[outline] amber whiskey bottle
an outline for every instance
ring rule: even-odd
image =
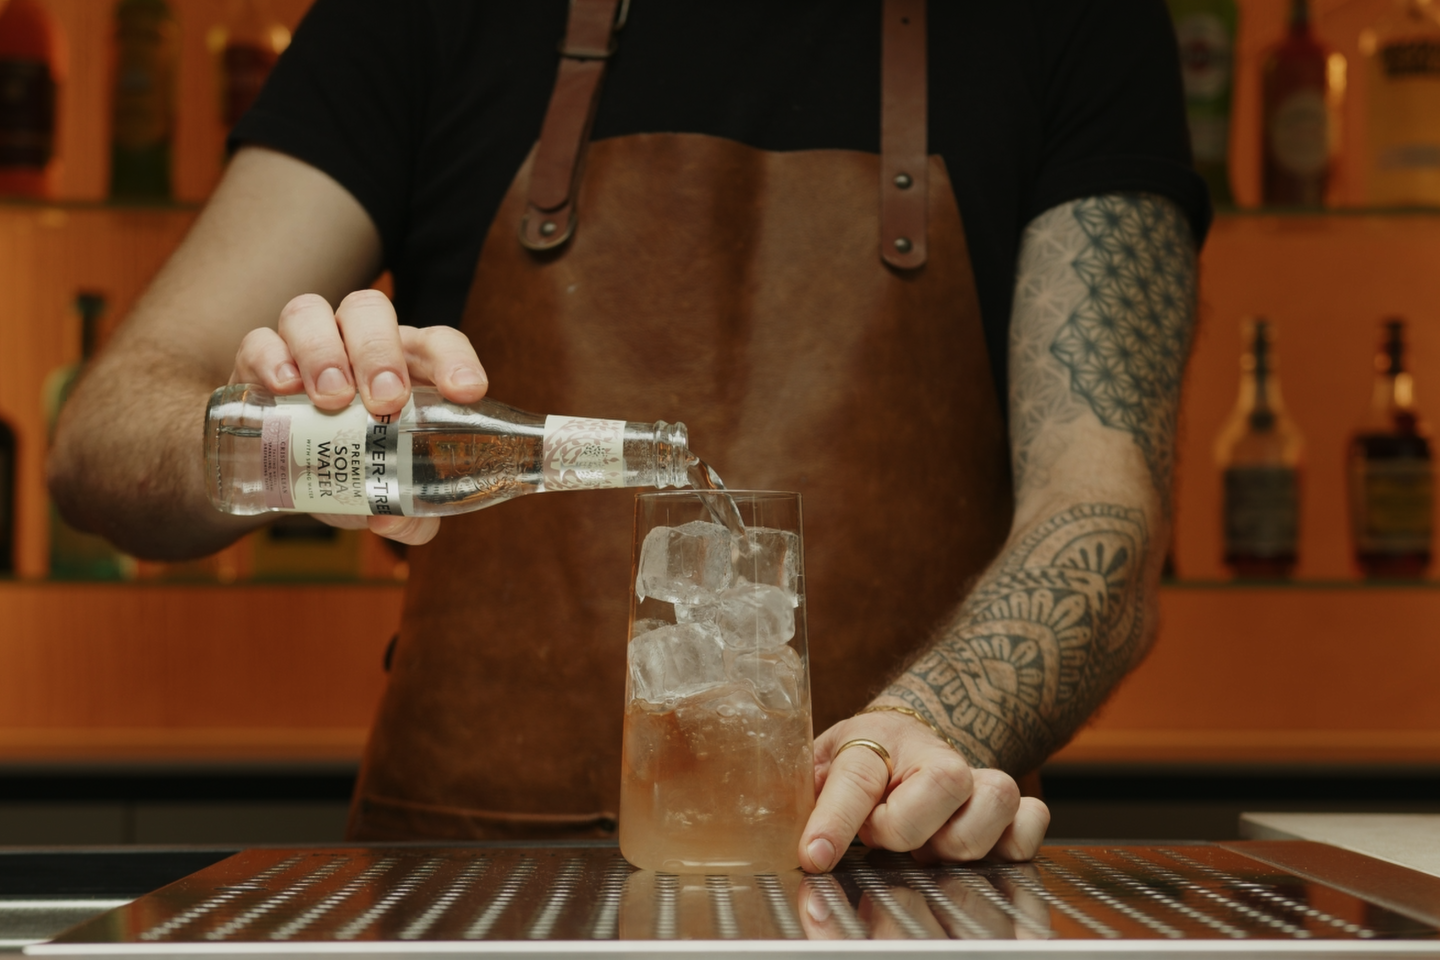
[[[1274,360],[1273,331],[1270,323],[1260,318],[1245,324],[1246,351],[1242,358],[1241,386],[1236,408],[1216,441],[1215,454],[1223,476],[1223,515],[1224,563],[1241,579],[1272,579],[1288,577],[1293,571],[1298,554],[1302,436],[1285,412]]]
[[[1351,441],[1349,452],[1349,478],[1352,533],[1356,562],[1365,576],[1373,578],[1411,578],[1423,576],[1430,563],[1433,508],[1433,468],[1428,432],[1415,406],[1413,380],[1405,364],[1404,320],[1393,318],[1384,321],[1382,347],[1376,358],[1376,377],[1369,416]]]

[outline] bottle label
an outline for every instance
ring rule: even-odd
[[[1440,44],[1425,39],[1388,44],[1381,49],[1380,57],[1385,75],[1391,79],[1422,77],[1440,78]]]
[[[0,167],[14,167],[43,168],[50,160],[54,140],[56,87],[48,65],[44,61],[21,59],[0,59]]]
[[[1363,553],[1408,553],[1430,550],[1433,504],[1433,474],[1430,460],[1407,458],[1403,459],[1354,461],[1352,482],[1358,497],[1355,519],[1355,533],[1358,550]]]
[[[1296,91],[1278,105],[1272,117],[1268,133],[1273,154],[1280,167],[1295,176],[1314,176],[1324,172],[1328,159],[1328,114],[1325,99],[1321,91],[1313,89]]]
[[[1181,71],[1186,98],[1190,101],[1210,101],[1224,96],[1230,88],[1232,64],[1232,41],[1225,23],[1212,13],[1195,12],[1177,19],[1175,26],[1180,55]]]
[[[1224,529],[1226,554],[1262,558],[1293,556],[1296,552],[1299,514],[1298,479],[1296,470],[1288,467],[1262,466],[1258,467],[1234,467],[1224,470]]]
[[[625,487],[623,447],[625,421],[576,418],[551,415],[546,418],[543,438],[542,463],[544,487],[546,491]]]
[[[401,492],[402,473],[409,474],[410,445],[400,443],[401,424],[414,420],[413,399],[397,416],[371,417],[358,398],[343,410],[331,413],[316,409],[305,394],[276,398],[276,406],[265,411],[262,427],[262,477],[267,507],[318,514],[403,515]]]

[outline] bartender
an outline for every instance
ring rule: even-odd
[[[145,558],[180,559],[219,550],[260,521],[220,515],[207,502],[199,447],[202,410],[217,384],[248,381],[337,410],[358,394],[373,415],[396,413],[419,382],[462,404],[488,394],[529,411],[631,420],[685,419],[694,447],[735,487],[797,490],[804,494],[818,801],[800,844],[805,870],[831,869],[853,839],[929,859],[1028,858],[1039,848],[1049,812],[1015,782],[1073,736],[1155,637],[1157,583],[1169,531],[1177,402],[1194,319],[1196,250],[1209,221],[1208,197],[1190,166],[1173,34],[1162,0],[1048,0],[926,4],[921,0],[418,2],[317,0],[255,107],[233,132],[234,157],[206,209],[67,403],[51,461],[50,487],[66,518]],[[618,801],[632,494],[607,491],[531,498],[447,520],[369,517],[372,531],[415,546],[398,645],[351,809],[350,835],[365,840],[609,837]],[[384,269],[394,276],[394,301],[367,288]]]

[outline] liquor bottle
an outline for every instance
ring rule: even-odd
[[[166,0],[121,0],[116,8],[116,71],[114,80],[110,196],[123,199],[166,200],[171,197],[171,159],[175,106],[175,83],[178,66],[179,30]]]
[[[1239,396],[1234,412],[1216,441],[1215,454],[1223,474],[1224,561],[1240,578],[1282,578],[1291,575],[1297,558],[1301,456],[1304,444],[1300,432],[1285,412],[1276,367],[1271,324],[1262,318],[1247,323],[1248,349],[1242,358],[1242,373]]]
[[[1394,0],[1395,5],[1390,14],[1360,36],[1360,49],[1366,63],[1366,108],[1367,134],[1364,150],[1367,203],[1382,205],[1440,205],[1440,13],[1430,0]]]
[[[375,418],[357,400],[341,412],[319,412],[305,396],[276,396],[258,385],[236,384],[216,390],[206,412],[205,453],[209,497],[219,510],[245,516],[281,510],[326,514],[441,516],[480,509],[522,495],[549,491],[641,486],[686,486],[691,468],[704,467],[690,452],[685,425],[532,415],[487,398],[469,406],[449,403],[433,387],[416,387],[401,414]]]
[[[17,500],[16,495],[17,439],[15,431],[8,422],[0,417],[0,576],[12,576],[15,570],[15,524]]]
[[[1291,206],[1323,206],[1339,147],[1339,113],[1344,87],[1345,62],[1342,55],[1328,51],[1315,36],[1311,27],[1308,0],[1292,0],[1288,36],[1267,52],[1262,69],[1262,200],[1265,204]]]
[[[8,4],[0,3],[0,195],[32,197],[45,197],[53,194],[57,91],[63,61],[59,30],[46,10],[35,0],[9,0]]]
[[[50,508],[50,578],[67,580],[111,580],[132,578],[136,571],[135,561],[117,550],[103,538],[78,531],[67,523],[52,504]],[[98,345],[99,328],[106,306],[103,295],[82,290],[77,296],[75,305],[81,321],[81,360],[52,371],[45,381],[43,398],[49,436],[53,437],[54,428],[60,412],[81,372]]]
[[[226,130],[230,129],[250,107],[259,93],[269,73],[290,41],[290,31],[272,16],[266,0],[229,0],[224,22],[210,31],[206,42],[216,60],[220,99],[220,115]]]
[[[1208,183],[1214,203],[1226,205],[1233,203],[1228,171],[1228,158],[1234,60],[1233,55],[1238,23],[1238,11],[1234,0],[1168,0],[1177,38],[1187,109],[1187,117],[1195,168]]]
[[[1366,576],[1377,578],[1406,578],[1422,576],[1430,564],[1433,505],[1433,472],[1428,433],[1415,406],[1413,378],[1405,366],[1404,321],[1394,317],[1383,322],[1384,336],[1376,361],[1376,379],[1368,418],[1349,444],[1349,479],[1352,534],[1357,564]]]

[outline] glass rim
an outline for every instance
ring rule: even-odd
[[[723,496],[750,501],[768,500],[801,500],[801,494],[797,491],[759,490],[749,489],[701,490],[692,488],[657,491],[640,491],[636,493],[636,501],[647,500],[682,499],[689,497]]]

